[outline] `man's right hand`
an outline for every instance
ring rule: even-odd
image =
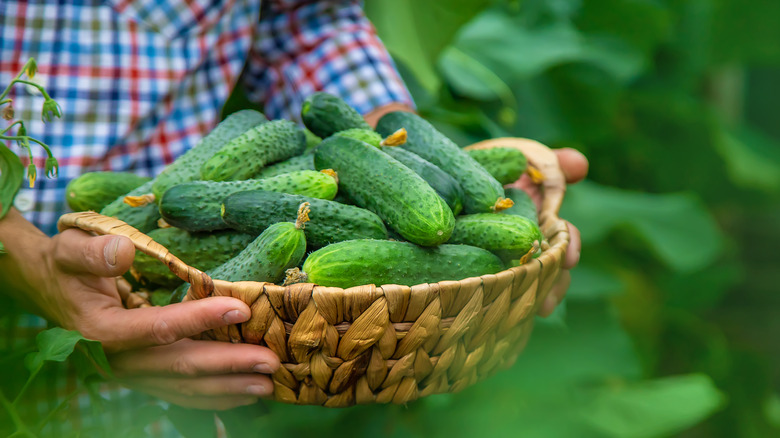
[[[192,340],[187,338],[207,330],[247,321],[250,316],[250,308],[240,300],[228,297],[215,297],[166,306],[127,310],[123,307],[115,280],[131,266],[135,251],[131,240],[120,236],[93,236],[81,230],[67,230],[52,238],[47,238],[13,209],[0,223],[0,240],[5,244],[8,254],[0,258],[0,273],[9,280],[15,295],[24,294],[20,300],[41,315],[67,329],[77,330],[87,338],[101,341],[107,353],[114,372],[123,384],[182,406],[206,409],[226,409],[255,402],[259,397],[271,394],[274,385],[268,376],[280,366],[278,357],[269,349],[254,345]]]

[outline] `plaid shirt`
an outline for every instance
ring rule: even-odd
[[[22,188],[14,205],[48,235],[56,232],[56,219],[67,210],[64,191],[67,183],[84,172],[100,170],[129,171],[152,177],[192,146],[216,124],[223,105],[236,84],[247,87],[249,97],[263,106],[268,117],[299,119],[301,101],[309,94],[320,89],[340,96],[362,113],[392,102],[413,103],[393,64],[357,0],[302,1],[298,0],[177,0],[74,0],[44,1],[0,0],[0,85],[9,83],[31,56],[35,58],[40,69],[36,79],[62,107],[63,118],[43,125],[40,115],[42,97],[20,85],[11,92],[17,119],[25,120],[30,134],[50,145],[61,166],[57,179],[39,178],[34,189]],[[61,395],[74,387],[72,382],[64,384],[64,371],[56,382],[45,382],[47,402],[38,408],[43,413],[53,408],[52,393]],[[17,322],[6,325],[19,337],[31,337],[40,327]],[[42,170],[45,154],[35,147],[35,164]]]

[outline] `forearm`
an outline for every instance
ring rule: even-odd
[[[50,238],[29,222],[15,209],[11,208],[8,213],[0,222],[0,240],[3,244],[7,253],[0,257],[0,294],[5,295],[17,301],[28,310],[39,315],[45,316],[34,297],[36,287],[33,283],[36,267],[40,269],[45,262],[45,251],[50,245]]]

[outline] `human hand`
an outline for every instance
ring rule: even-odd
[[[270,394],[274,387],[268,376],[280,366],[279,360],[271,350],[261,346],[232,344],[213,341],[195,341],[187,338],[210,329],[247,321],[252,313],[246,304],[234,298],[216,297],[165,306],[127,310],[123,307],[115,278],[128,269],[134,256],[134,247],[128,238],[117,236],[92,236],[80,230],[70,229],[52,238],[31,233],[23,246],[14,239],[2,235],[11,259],[2,261],[1,270],[7,275],[11,267],[16,290],[26,291],[26,301],[43,316],[67,329],[77,330],[90,339],[101,341],[114,371],[122,384],[183,406],[206,409],[225,409],[256,402],[258,397]],[[10,225],[4,222],[2,232]]]
[[[571,280],[570,270],[576,266],[580,257],[581,243],[579,230],[567,220],[567,225],[570,237],[570,242],[560,272],[543,304],[538,311],[539,316],[548,317],[563,299],[569,287]],[[573,184],[584,179],[587,174],[589,164],[587,158],[579,152],[570,148],[554,149],[556,155],[567,184]],[[513,186],[526,191],[536,204],[538,209],[541,205],[543,195],[538,186],[532,182],[528,174],[524,174]]]

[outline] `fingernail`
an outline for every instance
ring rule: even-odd
[[[263,385],[251,385],[246,388],[246,392],[249,394],[260,396],[268,395],[271,392]]]
[[[112,266],[115,266],[117,258],[118,249],[119,241],[119,237],[112,239],[104,248],[104,256],[108,264]]]
[[[263,363],[261,363],[254,366],[253,369],[254,372],[265,374],[272,374],[274,371],[269,364]]]
[[[223,321],[227,324],[235,324],[245,322],[250,318],[248,316],[238,310],[232,310],[223,314],[222,317]]]

